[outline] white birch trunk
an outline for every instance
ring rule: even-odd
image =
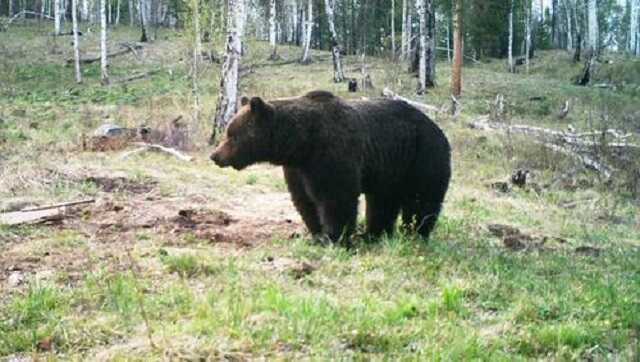
[[[297,44],[299,39],[298,24],[298,5],[297,0],[293,0],[292,19],[293,32],[292,39],[292,43]]]
[[[59,35],[61,32],[61,16],[60,12],[61,12],[60,0],[55,0],[54,3],[54,31],[55,35]]]
[[[589,49],[592,53],[597,53],[598,49],[598,38],[599,30],[598,32],[597,9],[597,5],[596,0],[587,0],[587,7],[588,15],[587,13],[588,25],[588,40],[587,44]]]
[[[133,0],[128,0],[129,18],[129,25],[132,26],[134,25],[134,11]]]
[[[270,57],[273,61],[277,56],[276,29],[276,0],[270,0],[269,15],[269,20],[268,18],[269,26],[269,40],[272,51]]]
[[[14,15],[13,4],[13,0],[9,0],[8,9],[9,13],[9,17],[12,17]]]
[[[510,7],[508,19],[509,32],[508,43],[508,71],[512,73],[515,72],[515,67],[513,55],[513,39],[514,35],[513,16],[514,0],[510,0]]]
[[[145,2],[149,0],[138,0],[138,11],[140,16],[141,36],[141,42],[148,42],[147,25],[146,7]]]
[[[46,7],[46,0],[41,0],[41,6],[39,19],[42,20],[44,16]],[[9,0],[10,3],[13,0]]]
[[[334,72],[334,82],[338,83],[344,81],[344,75],[342,69],[341,59],[340,52],[340,47],[338,41],[337,34],[335,29],[334,16],[334,0],[325,0],[325,8],[329,27],[329,31],[331,36],[332,48],[332,53]]]
[[[82,21],[86,21],[88,20],[89,8],[89,4],[88,0],[82,0],[82,6],[81,17]]]
[[[418,81],[417,94],[424,94],[426,91],[426,49],[427,45],[426,32],[426,21],[425,0],[416,0],[415,6],[419,22],[419,41],[417,50],[419,53],[418,77]]]
[[[303,44],[303,55],[301,61],[303,63],[310,63],[310,48],[311,38],[313,27],[313,12],[312,10],[313,0],[308,0],[308,7],[306,16],[304,33]]]
[[[79,39],[78,30],[78,22],[77,9],[78,7],[77,0],[72,0],[72,9],[73,43],[74,51],[75,69],[76,83],[82,83],[82,78],[80,64]]]
[[[197,61],[200,57],[202,53],[201,29],[200,24],[200,15],[199,0],[192,0],[193,17],[194,33],[194,47],[193,51],[194,63],[194,74],[197,74],[198,67],[198,63]]]
[[[101,32],[101,83],[106,86],[109,82],[108,72],[107,67],[108,67],[107,50],[107,26],[106,7],[105,0],[101,0],[100,3]]]
[[[107,2],[107,24],[110,25],[112,24],[112,0],[106,0]]]
[[[628,39],[627,50],[632,54],[638,55],[639,51],[638,46],[638,40],[639,24],[640,0],[630,0],[630,18]]]
[[[531,24],[532,20],[531,7],[525,5],[525,67],[526,73],[529,73],[530,61],[530,57],[529,57],[531,49],[532,31],[531,32],[532,27]]]
[[[391,49],[392,59],[396,59],[396,51],[395,30],[395,0],[391,0]]]
[[[245,8],[241,4],[244,0],[229,0],[228,6],[227,29],[227,40],[222,71],[220,90],[214,120],[214,130],[213,137],[217,133],[214,131],[224,129],[237,111],[238,79],[238,72],[241,53],[241,41],[240,37],[241,31],[240,26],[244,24],[244,16],[243,12]]]
[[[569,51],[573,49],[573,35],[571,10],[573,7],[572,1],[570,0],[565,0],[564,3],[566,19],[567,27],[567,50]]]
[[[407,15],[407,0],[403,0],[402,7],[402,25],[401,44],[401,55],[400,57],[402,61],[406,61],[406,57],[408,52],[408,43],[409,37],[408,32],[409,34],[410,29],[407,23],[408,18]]]
[[[120,14],[121,0],[117,0],[116,5],[115,26],[119,25],[120,19]]]

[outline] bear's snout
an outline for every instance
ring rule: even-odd
[[[217,150],[211,154],[210,158],[216,165],[220,167],[224,167],[228,166],[224,161],[220,154],[221,153]]]

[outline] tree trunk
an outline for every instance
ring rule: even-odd
[[[396,48],[395,27],[395,0],[391,0],[391,26],[390,24],[391,30],[391,51],[392,59],[396,59]]]
[[[462,76],[463,54],[463,18],[462,14],[463,8],[463,0],[455,0],[454,14],[454,34],[453,38],[454,46],[454,62],[452,70],[452,95],[455,97],[460,97],[462,90]]]
[[[88,0],[82,0],[82,5],[81,20],[84,21],[88,21],[89,15],[89,4]]]
[[[227,9],[228,13],[227,18],[227,39],[221,78],[220,90],[214,118],[214,129],[211,139],[211,143],[215,142],[216,131],[225,129],[228,124],[236,112],[237,108],[238,82],[238,71],[242,45],[240,37],[241,31],[240,26],[244,24],[243,17],[244,6],[240,4],[244,0],[229,0]]]
[[[297,0],[293,0],[293,2],[292,7],[293,5],[292,14],[292,28],[293,26],[292,43],[295,45],[299,45],[299,34],[298,13],[298,4]]]
[[[587,13],[588,25],[588,32],[587,47],[590,52],[597,54],[598,52],[598,35],[599,37],[597,14],[597,5],[596,0],[587,0],[587,7],[588,15]]]
[[[143,42],[148,42],[147,27],[146,11],[146,7],[145,2],[149,0],[138,0],[138,11],[140,15],[141,36],[140,41]]]
[[[108,68],[107,49],[107,26],[106,7],[105,0],[101,0],[100,5],[101,29],[101,81],[102,85],[108,85],[109,81],[108,73],[107,66]]]
[[[129,18],[129,26],[134,26],[134,11],[133,0],[128,0]]]
[[[269,23],[269,39],[270,45],[272,50],[269,59],[272,60],[277,60],[276,25],[276,0],[270,0],[269,15],[268,21]]]
[[[510,0],[510,8],[508,18],[508,34],[509,32],[508,41],[508,72],[515,73],[515,67],[513,55],[513,49],[514,27],[513,20],[514,0]]]
[[[326,13],[331,39],[332,53],[334,72],[334,82],[338,83],[344,81],[344,76],[342,68],[340,50],[337,34],[335,29],[334,14],[334,7],[335,5],[334,0],[325,0],[325,5]]]
[[[527,73],[529,73],[530,60],[530,56],[529,56],[531,48],[531,6],[527,6],[526,1],[525,3],[525,59],[525,68]]]
[[[310,46],[313,27],[313,15],[312,8],[313,0],[308,0],[308,7],[306,16],[306,20],[304,22],[305,27],[304,31],[303,42],[303,54],[301,59],[301,63],[305,64],[310,62]]]
[[[417,49],[419,61],[418,68],[418,81],[417,94],[424,94],[426,91],[426,53],[427,45],[426,22],[426,17],[425,0],[416,0],[415,7],[416,5],[416,11],[419,21],[419,34],[418,49]]]
[[[408,44],[409,38],[408,33],[410,30],[409,26],[407,23],[407,0],[403,0],[402,7],[402,19],[401,50],[401,54],[400,58],[402,61],[406,61]]]
[[[112,24],[112,0],[106,0],[107,2],[107,23],[108,25]]]
[[[630,54],[636,55],[640,54],[640,49],[638,49],[638,35],[640,28],[638,24],[639,20],[640,0],[630,0],[630,19],[629,28],[627,49]]]
[[[60,0],[55,0],[54,3],[54,31],[55,35],[59,35],[61,32],[61,16],[60,11],[61,9]]]
[[[120,14],[121,0],[117,0],[116,3],[116,10],[115,21],[115,25],[118,26],[119,24],[120,18]]]
[[[193,22],[194,30],[193,28],[194,34],[194,68],[193,70],[195,74],[197,74],[198,68],[197,60],[201,57],[202,51],[201,29],[200,24],[200,7],[199,0],[192,0]]]
[[[75,63],[75,67],[76,83],[82,83],[82,78],[80,66],[79,38],[78,30],[78,26],[77,7],[78,7],[77,0],[72,0],[72,8],[73,42]]]
[[[570,0],[564,0],[565,13],[566,17],[567,27],[567,45],[566,47],[568,51],[572,50],[574,46],[573,43],[573,34],[571,10],[573,7],[572,1]]]

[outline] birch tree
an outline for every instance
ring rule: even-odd
[[[145,3],[150,0],[138,0],[138,10],[140,17],[141,34],[141,38],[140,41],[142,42],[146,42],[148,41],[147,22],[146,7],[147,7]]]
[[[243,16],[244,6],[240,5],[244,0],[228,0],[227,31],[227,38],[221,77],[220,90],[214,118],[214,129],[211,139],[211,143],[215,142],[216,131],[224,129],[237,111],[238,81],[238,71],[242,45],[240,35],[242,32],[240,26],[244,25]]]
[[[276,27],[276,0],[270,0],[269,13],[269,40],[272,51],[269,60],[277,60],[278,56],[277,55],[277,50]]]
[[[101,0],[100,3],[101,32],[101,48],[101,83],[104,85],[108,85],[109,81],[108,73],[107,66],[108,68],[107,49],[107,28],[106,5],[106,0]]]
[[[407,10],[407,0],[403,0],[402,5],[402,25],[401,44],[401,55],[400,57],[402,61],[406,61],[406,57],[408,52],[407,47],[408,49],[408,43],[410,35],[409,36],[410,29],[407,23],[408,19]]]
[[[392,59],[396,59],[396,54],[395,23],[395,0],[391,0],[391,49]]]
[[[82,0],[81,21],[87,21],[89,18],[89,1],[87,0]]]
[[[514,27],[513,20],[514,0],[510,0],[510,5],[508,19],[508,34],[509,32],[508,41],[508,72],[515,73],[515,67],[513,55],[513,49]]]
[[[599,33],[598,29],[597,10],[597,5],[596,0],[587,0],[587,18],[588,28],[587,47],[591,53],[595,55],[598,51],[598,37]]]
[[[530,57],[532,38],[532,13],[531,4],[529,4],[527,0],[524,4],[525,8],[524,10],[525,16],[525,59],[524,57],[525,65],[525,69],[528,74],[529,71],[530,61]]]
[[[638,43],[638,38],[640,30],[639,24],[640,8],[640,0],[630,0],[629,7],[630,19],[628,36],[627,49],[628,52],[635,55],[640,55],[640,47]]]
[[[569,51],[573,49],[573,35],[571,9],[572,9],[574,5],[573,5],[571,0],[564,0],[564,4],[566,20],[567,28],[567,40],[566,49]]]
[[[427,46],[426,31],[426,19],[425,0],[416,0],[415,7],[416,5],[416,11],[419,21],[419,38],[418,47],[417,51],[419,52],[418,73],[418,85],[417,94],[424,94],[426,91],[426,50]]]
[[[452,71],[452,95],[455,97],[459,97],[462,92],[462,75],[463,53],[463,18],[462,14],[463,8],[463,0],[454,0],[454,18],[453,22],[454,26],[453,34],[454,52],[454,57]]]
[[[301,59],[301,63],[306,64],[310,63],[311,59],[310,58],[310,48],[311,38],[313,27],[313,0],[308,0],[308,6],[307,10],[306,19],[303,23],[304,23],[303,43],[303,54]]]
[[[60,0],[55,0],[54,3],[54,34],[56,35],[60,35],[61,31],[61,9]]]
[[[334,15],[334,0],[324,0],[327,19],[329,27],[330,36],[331,36],[332,55],[334,71],[334,82],[338,83],[344,81],[344,76],[341,61],[340,48],[335,28]]]
[[[72,23],[74,55],[75,65],[75,74],[77,83],[82,83],[82,78],[80,64],[79,39],[78,28],[78,22],[77,9],[78,7],[77,0],[72,0]]]
[[[134,24],[134,11],[133,0],[128,0],[129,19],[129,26],[133,26]],[[85,1],[87,0],[83,0]]]

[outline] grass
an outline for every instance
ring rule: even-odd
[[[429,243],[400,234],[351,249],[317,246],[304,237],[269,233],[270,227],[289,217],[274,197],[287,191],[279,169],[260,165],[243,172],[217,168],[209,162],[206,142],[218,84],[218,65],[205,65],[201,71],[202,119],[190,119],[192,103],[188,74],[186,38],[177,33],[160,31],[159,41],[147,46],[142,61],[130,55],[115,59],[110,69],[114,77],[157,68],[166,69],[158,75],[125,86],[100,87],[96,67],[85,68],[85,84],[75,85],[72,69],[61,65],[71,53],[68,44],[57,44],[59,53],[50,53],[46,29],[18,25],[0,40],[0,206],[24,200],[39,204],[89,197],[98,198],[98,205],[60,225],[0,226],[0,357],[29,357],[54,360],[244,359],[455,360],[636,360],[640,354],[640,223],[637,201],[624,191],[599,182],[593,173],[525,141],[467,129],[464,123],[488,112],[497,93],[505,94],[511,121],[560,128],[570,123],[581,129],[608,104],[610,121],[630,131],[639,125],[630,110],[637,108],[633,85],[628,84],[616,91],[571,85],[570,78],[580,70],[564,52],[543,52],[533,63],[530,74],[507,74],[501,61],[466,67],[462,117],[457,122],[442,114],[437,119],[450,138],[454,152],[454,176],[444,211]],[[79,139],[105,120],[132,127],[142,123],[157,127],[179,115],[183,114],[195,133],[194,163],[184,163],[162,155],[147,154],[122,160],[116,154],[82,152]],[[270,98],[296,95],[318,87],[349,97],[344,84],[332,84],[329,54],[314,51],[315,62],[308,66],[268,63],[269,48],[264,43],[249,41],[245,64],[256,64],[254,72],[241,81],[242,93]],[[448,104],[448,64],[438,63],[438,86],[423,97],[412,96],[415,80],[384,59],[368,58],[374,84],[437,106]],[[203,222],[184,232],[168,221],[183,207],[228,212],[233,217],[229,228],[247,224],[221,241],[200,232],[210,224]],[[513,225],[528,235],[549,237],[543,246],[513,251],[486,229],[492,223]],[[87,175],[121,176],[139,183],[158,182],[149,193],[104,192],[94,183],[83,181]],[[543,192],[518,190],[503,194],[486,186],[493,181],[506,179],[515,168],[530,168]],[[619,69],[635,65],[615,63],[602,67],[602,79],[614,79]],[[110,33],[114,42],[133,39],[136,30],[121,28]],[[574,108],[566,120],[557,120],[554,113],[570,98]],[[83,36],[85,52],[96,52],[96,34]],[[354,77],[360,59],[346,57],[347,74]],[[295,57],[300,49],[283,46],[278,49],[287,60]],[[575,168],[573,180],[559,182],[558,177]],[[22,275],[25,281],[10,286],[10,275]],[[595,248],[597,254],[576,252],[577,247]],[[93,214],[120,204],[123,210]],[[133,221],[152,226],[133,227]]]

